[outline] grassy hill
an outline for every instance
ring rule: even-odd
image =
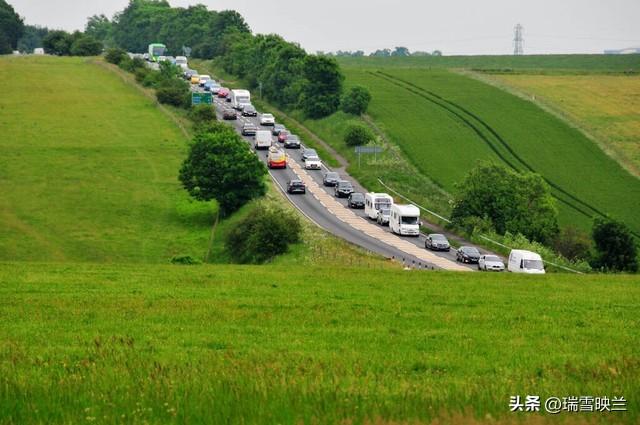
[[[215,214],[215,205],[191,202],[177,181],[177,171],[186,151],[187,138],[153,103],[115,75],[83,59],[69,58],[0,58],[0,194],[0,260],[123,262],[166,262],[175,254],[187,254],[202,258],[206,250]]]
[[[525,95],[531,100],[548,108],[592,136],[604,150],[638,178],[640,175],[640,75],[539,75],[527,73],[489,76],[489,80]]]
[[[570,423],[582,423],[589,418],[632,424],[639,420],[640,342],[639,326],[640,282],[637,276],[534,276],[402,272],[353,268],[199,266],[189,267],[138,265],[61,265],[4,263],[0,265],[0,313],[5,326],[0,327],[0,423],[72,423],[90,421],[101,423],[364,423],[426,423],[456,412],[460,424],[476,423],[472,419],[492,417],[502,423],[518,423],[527,416],[510,414],[507,406],[510,395],[568,396],[572,395],[625,396],[629,402],[629,413],[561,415]]]

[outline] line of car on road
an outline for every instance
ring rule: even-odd
[[[253,136],[255,150],[268,149],[267,166],[271,169],[287,168],[287,154],[273,143],[272,135],[286,149],[302,149],[300,138],[288,130],[284,125],[276,123],[275,117],[268,113],[259,114],[255,107],[250,103],[251,96],[249,90],[230,90],[220,85],[208,75],[201,75],[185,66],[184,78],[201,87],[206,91],[210,91],[231,105],[223,110],[223,120],[237,120],[239,115],[245,117],[259,117],[259,127],[251,122],[244,122],[241,130],[242,136]],[[395,204],[392,197],[385,193],[357,193],[350,181],[342,179],[338,172],[328,171],[323,175],[323,185],[334,188],[334,196],[338,198],[347,198],[347,207],[354,209],[364,209],[367,217],[382,226],[389,226],[392,232],[401,236],[420,236],[420,209],[414,205],[405,205]],[[470,246],[462,246],[456,250],[456,261],[467,264],[477,264],[478,270],[501,272],[507,270],[517,273],[545,274],[544,264],[538,253],[522,250],[511,250],[507,267],[498,256],[491,254],[481,254],[477,248]],[[436,251],[451,251],[451,244],[443,234],[434,233],[426,236],[424,245],[426,249]],[[322,163],[315,149],[304,148],[301,153],[301,159],[306,170],[321,170]],[[306,186],[302,180],[296,178],[288,181],[286,191],[290,194],[306,194]],[[264,130],[260,127],[271,127],[271,130]]]

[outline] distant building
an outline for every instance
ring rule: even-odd
[[[42,48],[35,48],[33,52],[34,55],[44,55],[45,53],[44,49]]]
[[[605,50],[604,53],[607,54],[640,54],[640,47],[636,47],[632,48],[628,48],[615,50]]]

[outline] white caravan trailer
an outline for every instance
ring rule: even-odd
[[[393,204],[393,198],[389,195],[385,193],[375,193],[371,192],[365,194],[365,213],[369,218],[373,220],[377,219],[378,212],[381,208],[390,209]]]
[[[540,255],[531,251],[521,250],[512,250],[509,256],[508,265],[508,270],[515,273],[538,274],[545,274],[544,264]]]
[[[392,232],[400,235],[413,236],[419,236],[420,232],[419,226],[420,224],[420,210],[415,205],[401,205],[395,204],[391,206],[391,211],[389,221],[389,225]]]
[[[231,90],[231,105],[234,109],[238,110],[242,110],[245,106],[251,104],[250,92],[247,90]]]

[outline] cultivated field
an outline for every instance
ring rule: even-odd
[[[640,55],[602,55],[590,54],[574,55],[533,55],[515,56],[511,55],[457,56],[392,57],[385,58],[371,57],[356,58],[344,57],[337,58],[344,67],[399,68],[427,68],[431,67],[440,68],[457,68],[487,70],[499,70],[506,72],[513,70],[537,70],[544,73],[549,73],[571,71],[576,73],[609,72],[615,73],[619,72],[640,71]]]
[[[0,423],[205,423],[427,423],[435,417],[461,412],[459,423],[470,423],[473,418],[498,418],[510,423],[533,415],[509,413],[508,402],[510,395],[571,396],[624,396],[629,402],[628,413],[561,414],[570,423],[580,423],[591,417],[605,423],[638,423],[640,370],[640,282],[637,277],[550,275],[542,277],[512,275],[425,273],[333,268],[200,266],[196,267],[20,264],[5,263],[0,266],[0,312],[4,326],[0,327]]]
[[[618,75],[546,75],[512,74],[491,76],[491,79],[525,94],[532,100],[550,108],[592,136],[601,146],[606,151],[637,177],[640,176],[640,76]]]
[[[371,90],[373,97],[369,112],[374,120],[406,154],[420,171],[450,191],[454,191],[454,186],[478,160],[486,159],[501,162],[519,170],[533,170],[543,175],[552,186],[554,195],[558,198],[562,222],[577,224],[586,229],[591,226],[591,216],[597,214],[609,214],[624,221],[635,231],[640,233],[640,217],[635,212],[635,206],[640,205],[640,183],[580,132],[533,104],[499,89],[462,75],[445,70],[413,69],[400,69],[374,70],[347,68],[346,72],[349,83],[363,85]]]

